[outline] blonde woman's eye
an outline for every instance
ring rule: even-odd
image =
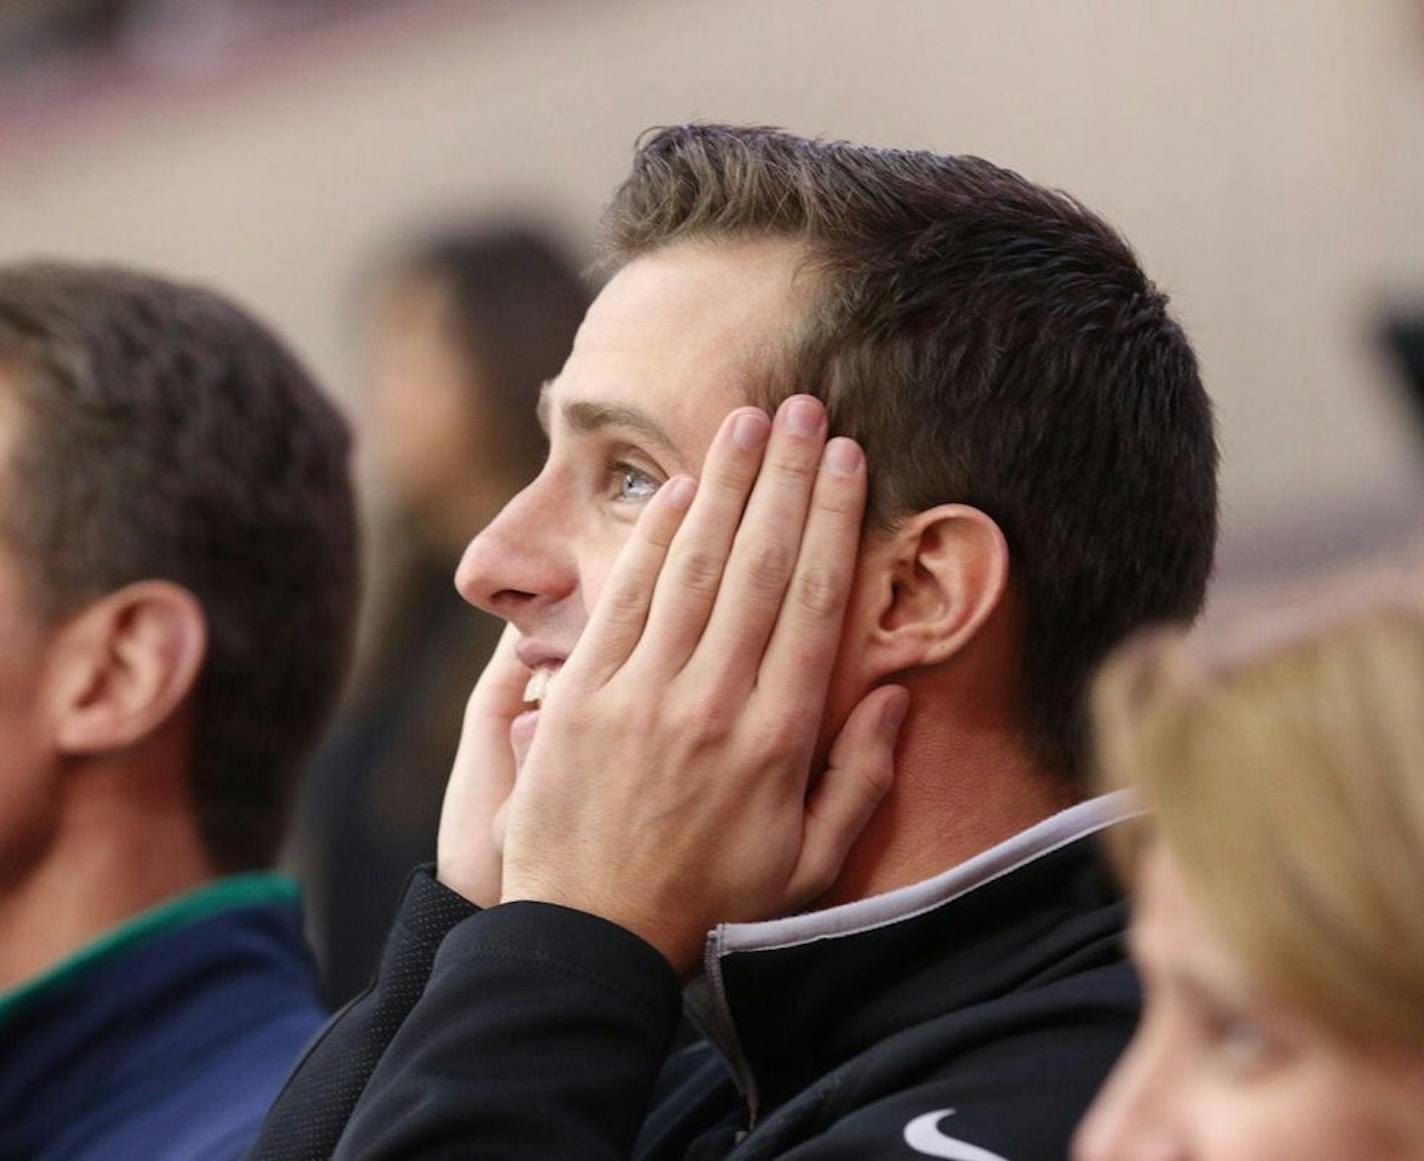
[[[643,502],[651,498],[660,485],[652,476],[628,464],[621,463],[614,465],[617,498],[621,501],[634,502]]]
[[[1216,1050],[1227,1064],[1235,1070],[1246,1071],[1259,1067],[1267,1061],[1270,1055],[1270,1044],[1268,1036],[1258,1023],[1247,1018],[1225,1017],[1213,1023],[1212,1038]]]

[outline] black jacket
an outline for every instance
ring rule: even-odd
[[[858,903],[763,924],[723,926],[709,936],[706,974],[688,994],[688,1008],[709,1037],[669,1054],[682,1004],[674,975],[654,949],[612,923],[551,905],[519,902],[479,912],[423,872],[412,879],[374,985],[331,1023],[291,1076],[250,1157],[270,1161],[327,1158],[708,1159],[814,1161],[939,1157],[970,1161],[1063,1161],[1072,1129],[1134,1028],[1140,997],[1121,945],[1125,908],[1103,876],[1092,835],[1123,816],[1122,802],[1103,798],[1071,809],[933,879]]]

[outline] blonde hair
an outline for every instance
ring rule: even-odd
[[[1210,914],[1228,942],[1269,988],[1346,1040],[1424,1046],[1424,606],[1397,593],[1341,605],[1318,593],[1308,605],[1194,636],[1167,631],[1129,645],[1107,664],[1094,691],[1099,777],[1111,787],[1135,787],[1152,816],[1151,833],[1172,852],[1197,903]],[[1120,847],[1118,857],[1130,865],[1134,853]]]

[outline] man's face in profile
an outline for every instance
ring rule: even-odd
[[[682,473],[698,476],[709,445],[726,413],[749,400],[751,387],[784,351],[798,312],[796,277],[802,249],[789,241],[684,243],[638,258],[620,270],[590,308],[561,374],[545,388],[540,406],[551,448],[544,470],[470,543],[457,574],[458,589],[474,604],[514,623],[521,634],[520,659],[535,673],[530,700],[538,700],[545,678],[557,671],[577,641],[614,560],[648,498],[670,477]],[[532,720],[513,739],[521,760],[532,734]]]

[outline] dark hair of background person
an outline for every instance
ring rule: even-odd
[[[1095,666],[1112,646],[1142,623],[1192,619],[1203,605],[1217,533],[1217,451],[1212,413],[1190,344],[1123,238],[1075,200],[980,159],[807,140],[772,129],[693,125],[650,131],[604,218],[604,250],[614,266],[680,240],[778,236],[803,240],[815,282],[804,317],[758,401],[771,405],[796,390],[824,399],[833,430],[859,440],[872,468],[868,520],[874,527],[948,501],[976,506],[998,522],[1011,549],[1011,578],[1024,610],[1023,651],[1026,733],[1039,759],[1050,769],[1081,779],[1085,754],[1085,690]]]
[[[451,339],[471,368],[470,385],[481,390],[480,404],[498,421],[502,463],[490,467],[522,487],[536,472],[545,454],[546,439],[532,405],[541,386],[559,372],[589,301],[589,291],[569,260],[550,239],[530,226],[508,226],[446,230],[429,237],[391,265],[385,276],[389,282],[430,281],[446,288]]]
[[[168,579],[196,595],[207,619],[208,650],[195,691],[191,785],[199,835],[215,871],[225,873],[270,865],[282,842],[298,769],[328,715],[348,660],[359,586],[356,519],[349,470],[350,439],[345,423],[295,358],[269,331],[215,293],[116,268],[28,263],[0,267],[0,357],[20,403],[24,433],[9,464],[0,530],[28,571],[28,589],[43,616],[60,618],[103,594],[142,579]]]
[[[1383,328],[1383,339],[1392,356],[1397,359],[1412,410],[1417,422],[1424,424],[1424,313],[1409,315],[1396,315],[1387,319]]]
[[[299,860],[309,874],[313,926],[328,1002],[340,1005],[369,980],[404,881],[414,865],[434,859],[440,807],[470,690],[498,640],[502,623],[462,602],[452,580],[463,543],[539,471],[547,445],[535,411],[539,389],[561,369],[591,296],[576,267],[550,238],[533,227],[515,223],[452,227],[395,251],[374,266],[359,297],[361,324],[379,337],[382,321],[429,328],[428,313],[410,321],[400,314],[400,298],[413,292],[428,311],[432,288],[438,303],[433,341],[455,355],[459,384],[470,396],[459,421],[470,426],[451,465],[433,463],[452,452],[449,440],[427,462],[442,482],[430,496],[430,478],[421,479],[421,496],[403,496],[398,472],[388,483],[392,524],[379,543],[389,578],[372,611],[373,630],[356,682],[327,743],[314,760],[301,813]],[[418,363],[382,389],[404,392],[417,404],[426,385]],[[372,450],[398,433],[371,430]]]

